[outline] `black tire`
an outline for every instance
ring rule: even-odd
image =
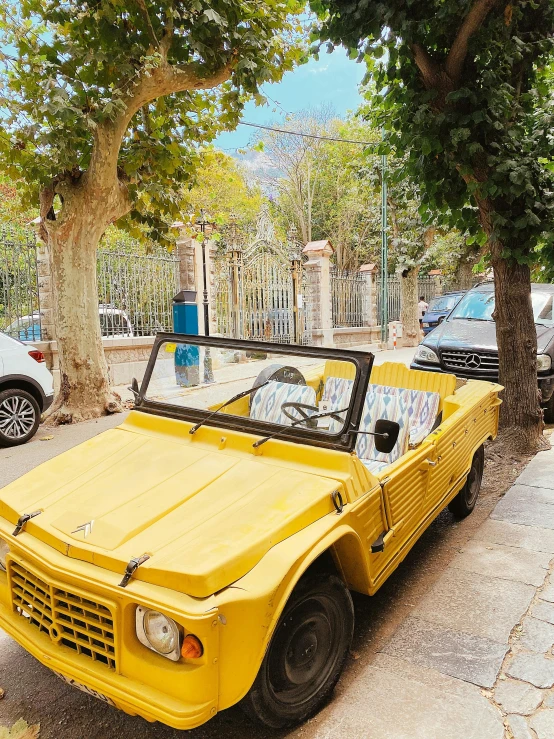
[[[36,399],[29,393],[24,390],[16,389],[8,389],[0,392],[0,446],[9,447],[26,443],[34,436],[39,426],[41,413]]]
[[[547,403],[544,408],[544,422],[548,424],[554,424],[554,392],[553,394]]]
[[[484,468],[484,447],[482,444],[475,453],[473,458],[471,467],[465,484],[463,488],[449,504],[448,507],[454,516],[461,519],[466,517],[474,510],[481,486]]]
[[[280,618],[253,686],[240,705],[249,717],[275,729],[290,727],[302,722],[318,711],[330,696],[341,674],[350,648],[354,625],[354,610],[350,592],[338,576],[327,573],[309,573],[301,579],[292,593]]]

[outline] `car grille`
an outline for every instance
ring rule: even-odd
[[[65,645],[80,654],[113,670],[117,670],[113,614],[108,607],[66,590],[58,588],[34,572],[11,560],[9,564],[9,571],[13,604],[15,611],[27,619],[29,623],[48,634],[54,643]]]
[[[498,355],[494,353],[486,352],[473,352],[465,350],[466,351],[446,351],[441,353],[441,357],[445,367],[462,373],[498,375],[499,368]]]

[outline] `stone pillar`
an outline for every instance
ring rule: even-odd
[[[39,301],[41,317],[42,341],[55,341],[56,335],[54,317],[54,305],[53,300],[51,271],[48,246],[43,241],[37,238],[37,277]]]
[[[175,253],[179,261],[179,290],[196,290],[195,260],[195,243],[192,238],[182,231],[176,242]]]
[[[364,264],[359,269],[360,273],[364,276],[365,285],[362,306],[362,314],[363,326],[378,326],[377,307],[377,292],[376,288],[377,274],[377,268],[375,264]]]
[[[176,243],[176,255],[179,260],[179,290],[191,290],[196,291],[196,301],[198,308],[199,334],[204,336],[204,287],[202,253],[202,242],[192,238],[182,229],[181,234]],[[210,333],[216,333],[217,325],[213,300],[215,275],[214,268],[214,255],[218,244],[208,239],[205,246],[210,324]]]
[[[332,316],[330,258],[334,252],[331,242],[327,240],[313,242],[309,242],[302,251],[308,256],[308,261],[303,265],[306,273],[311,311],[312,341],[315,346],[334,347],[334,336]]]

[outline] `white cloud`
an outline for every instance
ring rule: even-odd
[[[318,74],[323,73],[327,71],[329,67],[329,64],[326,65],[321,67],[312,68],[307,70],[309,74]]]

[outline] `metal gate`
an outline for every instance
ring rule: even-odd
[[[263,207],[258,218],[256,236],[244,251],[233,244],[226,251],[216,255],[214,269],[214,300],[219,334],[238,338],[286,343],[309,343],[311,332],[307,321],[309,299],[298,246],[290,250],[277,240],[267,207]]]
[[[40,341],[42,336],[40,304],[39,296],[36,243],[34,233],[5,225],[0,225],[0,330],[16,338],[26,341]]]

